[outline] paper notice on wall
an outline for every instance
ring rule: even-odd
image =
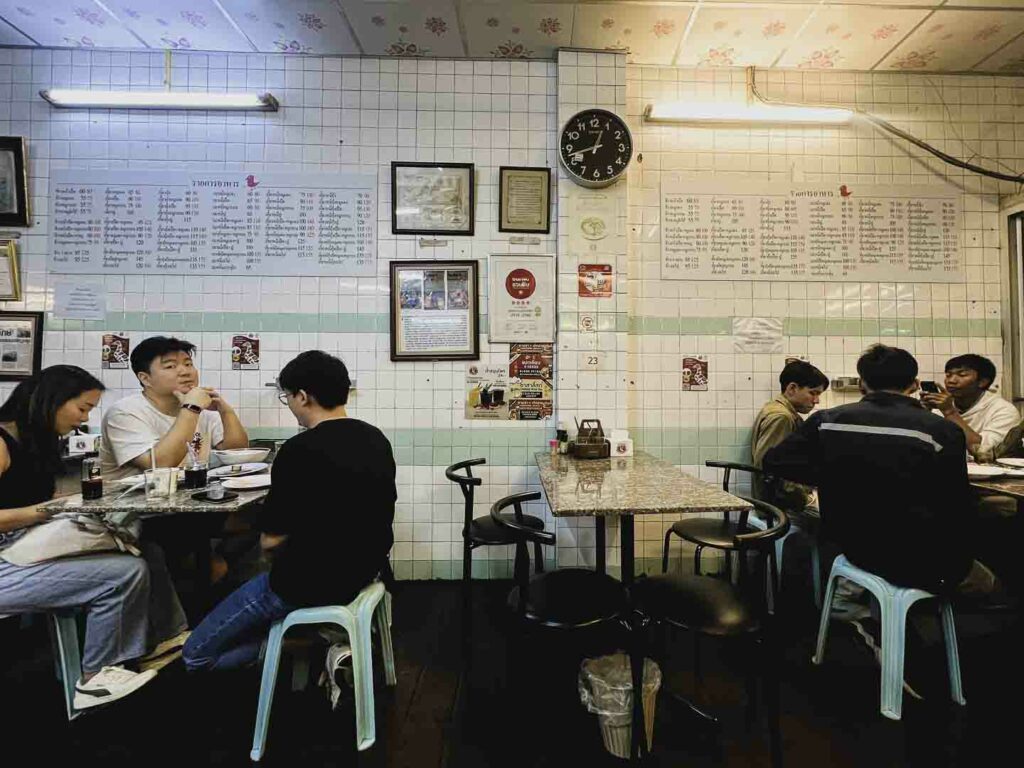
[[[578,297],[611,297],[613,292],[613,270],[611,264],[581,264],[578,268]]]
[[[538,344],[521,343],[510,345],[509,370],[508,369],[510,388],[509,418],[513,420],[541,420],[551,417],[553,412],[553,344],[545,343]]]
[[[59,280],[55,282],[54,306],[53,311],[54,317],[62,319],[87,320],[106,320],[106,291],[103,282],[84,282],[78,278],[74,280]]]
[[[747,353],[783,353],[783,320],[776,318],[734,317],[732,323],[732,333],[734,340],[734,348],[736,352]]]
[[[130,352],[130,342],[129,335],[125,332],[104,334],[102,338],[101,363],[102,369],[125,369],[129,368]]]
[[[568,228],[570,252],[582,255],[614,252],[617,247],[611,240],[618,234],[619,202],[619,193],[612,191],[594,191],[572,190],[571,195]]]
[[[709,391],[709,363],[707,357],[702,355],[683,356],[681,374],[681,387],[683,391]]]
[[[504,366],[487,366],[474,362],[466,366],[466,383],[465,418],[477,420],[509,420],[509,386],[508,369]]]
[[[258,334],[252,333],[250,334],[232,336],[231,363],[232,370],[260,370],[260,343]]]

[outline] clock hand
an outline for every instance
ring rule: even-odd
[[[603,130],[598,133],[595,145],[591,149],[592,154],[596,154],[596,150],[602,146],[601,141],[603,134]]]
[[[587,152],[596,153],[597,149],[604,145],[600,143],[596,143],[593,145],[583,150],[576,151],[572,152],[573,156],[581,156]]]

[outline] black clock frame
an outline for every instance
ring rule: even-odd
[[[559,142],[558,153],[560,162],[568,175],[575,183],[591,188],[600,188],[612,184],[623,177],[633,156],[634,146],[632,135],[625,120],[617,114],[609,110],[601,108],[591,108],[579,111],[566,121],[559,134]],[[576,152],[566,154],[565,150],[567,135],[574,122],[585,117],[589,119],[595,116],[601,116],[613,122],[617,129],[620,125],[628,142],[628,154],[620,171],[609,177],[596,179],[587,179],[573,171],[570,156],[582,153]],[[613,159],[620,154],[614,153]],[[606,166],[611,164],[602,162]]]

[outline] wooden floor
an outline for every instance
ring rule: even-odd
[[[398,686],[390,691],[377,683],[377,744],[358,755],[353,748],[353,711],[349,703],[332,713],[321,690],[289,693],[287,664],[283,665],[264,764],[289,767],[351,765],[411,768],[494,766],[607,766],[624,764],[604,753],[595,719],[581,708],[575,688],[575,651],[538,639],[508,653],[502,603],[507,584],[477,583],[471,640],[463,642],[463,615],[457,582],[400,583],[393,603]],[[825,667],[810,665],[816,615],[805,607],[809,597],[796,584],[784,608],[785,650],[778,662],[782,677],[782,732],[787,766],[977,766],[1012,752],[1020,714],[1017,685],[1023,667],[1019,623],[965,618],[959,622],[967,709],[949,705],[940,644],[911,649],[913,680],[923,691],[925,702],[906,701],[903,722],[889,722],[878,715],[878,667],[845,626],[836,626]],[[21,754],[41,766],[53,761],[76,766],[208,765],[241,766],[248,764],[258,681],[257,671],[197,678],[172,665],[144,690],[119,703],[67,724],[54,674],[45,623],[19,629],[16,619],[0,622],[4,662],[1,678],[5,765]],[[704,681],[700,701],[723,718],[720,740],[705,740],[664,696],[659,699],[653,764],[660,766],[768,766],[766,730],[762,719],[746,728],[742,668],[736,651],[703,644]],[[690,641],[680,636],[666,683],[671,689],[693,693]]]

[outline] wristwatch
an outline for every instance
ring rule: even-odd
[[[192,412],[196,414],[201,414],[203,409],[199,406],[193,403],[184,403],[181,407]]]

